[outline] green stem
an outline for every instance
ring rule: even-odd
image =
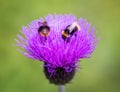
[[[58,88],[58,92],[65,92],[65,86],[63,85],[59,85]]]

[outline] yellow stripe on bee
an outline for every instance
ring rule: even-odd
[[[68,33],[67,35],[64,31],[62,31],[62,35],[66,37],[68,37]]]
[[[40,31],[40,35],[44,37],[46,37],[51,33],[49,32],[48,32],[45,34],[41,32]]]
[[[81,29],[82,28],[78,25],[76,25],[79,32]]]
[[[78,30],[78,31],[82,29],[81,28],[78,24],[78,22],[75,23]]]

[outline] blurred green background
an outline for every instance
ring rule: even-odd
[[[97,47],[95,51],[90,59],[83,59],[81,63],[81,68],[80,73],[78,72],[77,71],[76,75],[71,83],[66,86],[66,88],[67,92],[120,92],[120,36],[120,1],[118,0],[0,0],[0,92],[57,92],[57,87],[48,83],[43,73],[43,69],[41,68],[42,62],[32,60],[25,57],[19,53],[16,49],[16,47],[12,46],[15,43],[13,39],[15,38],[17,33],[20,33],[17,31],[21,30],[22,25],[26,25],[33,20],[45,16],[49,13],[55,14],[54,13],[56,12],[57,14],[62,13],[60,14],[70,13],[74,14],[78,17],[82,17],[87,19],[90,22],[96,27],[97,35],[100,36],[100,40]]]

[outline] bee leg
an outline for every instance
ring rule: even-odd
[[[77,35],[78,34],[74,34],[75,38]]]
[[[66,40],[67,37],[66,37],[62,35],[63,40]]]
[[[70,42],[70,37],[68,37],[67,39],[66,37],[66,42]]]
[[[44,38],[44,41],[48,40],[47,39],[46,35]]]

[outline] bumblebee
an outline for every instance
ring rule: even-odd
[[[75,32],[80,30],[80,27],[77,22],[76,22],[72,23],[72,24],[67,26],[65,30],[62,31],[62,37],[64,40],[69,37],[73,35]]]
[[[42,23],[40,22],[39,21],[39,25],[42,25],[38,28],[38,32],[41,36],[46,37],[49,35],[50,31],[50,27],[48,26],[46,21]]]

